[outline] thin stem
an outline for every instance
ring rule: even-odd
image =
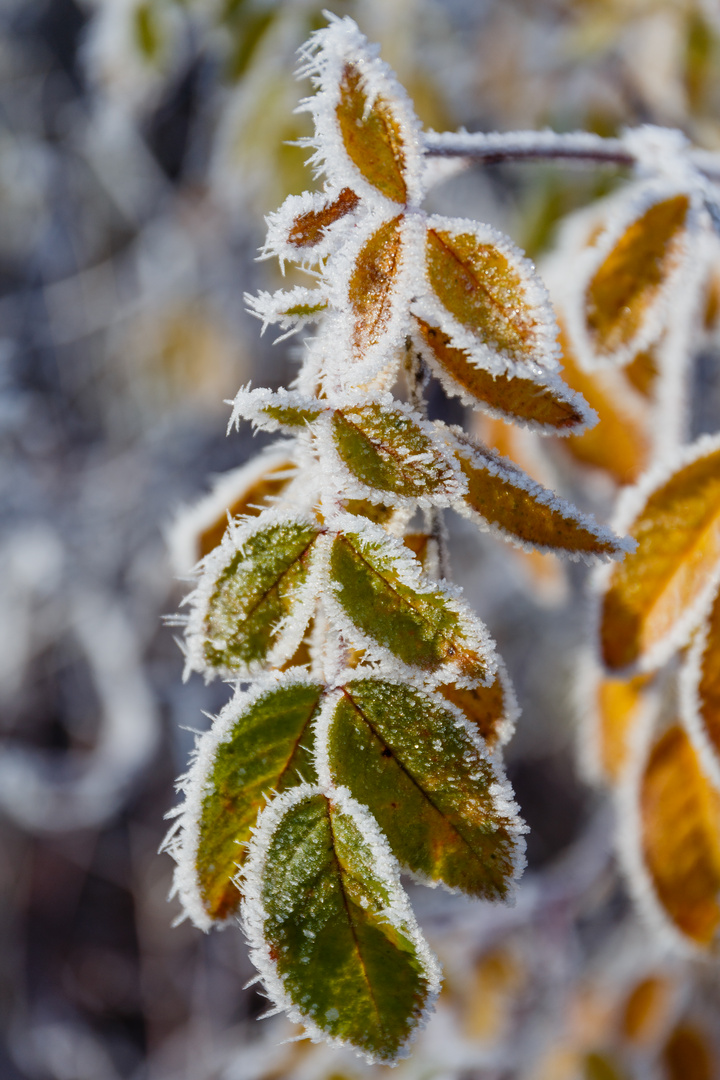
[[[464,157],[490,164],[509,161],[562,159],[595,164],[609,164],[624,167],[633,167],[642,160],[621,139],[601,137],[590,133],[578,132],[560,134],[547,130],[508,133],[428,132],[424,138],[424,151],[426,155],[436,157]],[[688,150],[688,159],[702,174],[711,179],[720,180],[720,155],[701,150]]]

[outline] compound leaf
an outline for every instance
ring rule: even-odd
[[[359,253],[349,283],[349,301],[354,323],[352,341],[357,353],[362,354],[367,348],[378,344],[391,320],[402,251],[402,215],[384,223],[367,239]]]
[[[712,577],[720,563],[720,445],[717,438],[700,440],[686,452],[691,458],[663,482],[654,482],[652,476],[631,494],[635,502],[642,500],[640,509],[627,531],[638,541],[637,549],[620,565],[613,568],[603,596],[600,631],[602,656],[608,669],[615,671],[634,665],[650,668],[660,663],[676,644],[682,644],[708,601],[713,585]]]
[[[243,917],[254,959],[272,999],[296,1021],[304,1023],[309,1035],[353,1046],[371,1061],[391,1064],[401,1056],[436,993],[439,983],[437,963],[417,928],[387,844],[367,811],[342,792],[333,793],[332,802],[316,788],[305,786],[280,796],[263,812],[246,864]]]
[[[701,769],[695,752],[684,730],[677,725],[668,729],[653,747],[643,773],[639,794],[643,858],[658,900],[668,917],[681,932],[699,945],[710,945],[720,924],[720,796],[710,784]]]
[[[185,816],[198,824],[187,833],[189,850],[181,855],[180,893],[193,895],[185,902],[193,915],[195,893],[199,899],[203,914],[210,921],[223,920],[236,911],[241,897],[234,880],[245,855],[245,846],[267,797],[303,782],[316,780],[312,754],[311,724],[324,688],[303,676],[291,675],[254,696],[238,695],[225,707],[210,731],[200,738],[194,762],[183,784],[188,794]],[[191,862],[192,885],[186,883],[185,863]]]
[[[440,701],[406,685],[367,678],[347,683],[327,722],[327,729],[317,733],[322,755],[326,754],[332,783],[346,786],[360,803],[368,807],[382,829],[400,863],[423,878],[487,899],[505,899],[516,873],[519,858],[518,821],[506,796],[499,806],[496,792],[501,779],[462,721]]]
[[[524,424],[550,433],[565,434],[588,423],[591,416],[581,398],[566,387],[558,377],[549,383],[523,378],[507,373],[494,373],[479,364],[468,351],[454,346],[451,337],[418,317],[418,330],[423,352],[448,393],[461,396],[466,402],[497,417]]]
[[[585,292],[585,314],[587,329],[596,352],[602,356],[609,356],[630,343],[637,337],[650,310],[678,257],[678,241],[685,227],[691,202],[686,194],[679,194],[653,204],[624,231],[592,277]]]
[[[316,525],[301,518],[286,516],[267,522],[269,510],[261,521],[267,523],[227,537],[211,557],[199,591],[208,600],[198,603],[196,610],[201,620],[191,618],[191,654],[200,648],[203,666],[221,672],[244,673],[270,662],[276,663],[288,658],[300,642],[311,613],[305,593],[310,582],[319,530]]]
[[[398,496],[412,498],[443,495],[449,497],[458,491],[459,481],[442,445],[418,418],[397,406],[370,404],[336,411],[332,420],[333,439],[340,458],[354,476],[369,487]]]
[[[343,70],[336,113],[344,146],[349,158],[368,182],[387,198],[402,204],[407,203],[407,188],[405,178],[406,154],[401,126],[388,101],[379,94],[370,102],[363,83],[363,75],[356,65],[348,62]]]
[[[472,684],[488,681],[494,661],[489,661],[490,644],[484,629],[470,618],[439,586],[433,587],[421,576],[418,562],[378,526],[366,526],[361,533],[353,528],[355,522],[348,521],[348,532],[339,533],[333,542],[330,560],[330,571],[338,604],[359,631],[403,662],[428,673],[451,673]]]
[[[510,461],[476,445],[460,432],[456,432],[458,462],[468,482],[468,492],[456,507],[462,513],[491,526],[510,540],[542,550],[565,554],[572,558],[617,557],[627,548],[625,543],[608,530],[601,527],[574,507],[534,481]]]
[[[506,240],[490,230],[466,230],[467,222],[447,230],[439,220],[436,228],[428,228],[426,248],[428,280],[436,296],[455,319],[481,343],[493,351],[522,364],[530,361],[543,365],[554,362],[556,327],[550,308],[528,295],[533,291],[542,296],[542,288],[525,263]]]

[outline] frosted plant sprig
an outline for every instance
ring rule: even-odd
[[[488,631],[444,574],[442,510],[450,507],[515,543],[591,561],[620,558],[632,547],[463,432],[428,419],[422,392],[430,373],[475,407],[546,433],[581,431],[594,417],[580,396],[569,391],[560,378],[557,329],[544,287],[531,264],[508,238],[477,222],[426,215],[422,133],[405,93],[351,20],[332,19],[303,52],[303,69],[318,90],[304,105],[315,121],[312,164],[327,182],[323,193],[290,198],[270,220],[264,253],[317,268],[318,288],[251,299],[253,312],[284,330],[317,319],[300,374],[288,390],[240,389],[230,420],[285,434],[287,439],[267,454],[267,470],[244,471],[227,491],[230,520],[222,537],[204,547],[187,623],[187,670],[237,680],[242,685],[199,744],[181,789],[186,797],[166,845],[177,861],[176,888],[187,914],[204,930],[239,913],[268,995],[313,1037],[350,1044],[370,1060],[391,1064],[403,1055],[438,991],[438,966],[411,915],[398,875],[495,901],[511,899],[524,865],[524,827],[503,771],[502,751],[518,712],[511,684]]]

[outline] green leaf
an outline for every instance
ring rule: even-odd
[[[458,478],[439,441],[424,429],[421,421],[401,408],[374,404],[335,411],[332,421],[333,438],[340,458],[354,476],[369,487],[403,497],[416,498],[427,496],[453,496],[459,492]]]
[[[200,630],[202,661],[210,669],[232,673],[246,673],[263,664],[279,663],[288,658],[299,643],[312,613],[309,604],[304,602],[306,587],[310,582],[319,531],[316,525],[303,519],[275,516],[275,520],[263,528],[256,525],[235,539],[227,535],[219,549],[211,557],[202,591],[210,592]],[[260,519],[261,524],[274,512],[269,510]],[[191,650],[195,644],[196,635],[192,635]]]
[[[478,897],[495,900],[505,898],[522,862],[522,845],[518,837],[520,823],[508,804],[498,807],[497,791],[502,779],[458,716],[440,701],[410,686],[366,678],[346,684],[327,724],[327,731],[317,733],[320,754],[326,753],[332,783],[346,786],[357,800],[375,816],[400,864],[432,882],[439,882]]]
[[[303,787],[280,797],[263,813],[247,862],[243,919],[255,960],[270,996],[314,1037],[320,1036],[355,1047],[372,1061],[390,1064],[400,1057],[438,989],[438,965],[417,928],[397,875],[397,867],[378,828],[364,809],[341,792],[334,793],[332,803],[317,788]]]
[[[354,521],[348,520],[347,531],[336,536],[331,549],[330,570],[338,603],[357,629],[406,664],[429,673],[446,672],[474,684],[478,682],[486,683],[491,674],[490,643],[484,628],[460,607],[460,603],[438,587],[433,587],[421,574],[417,560],[378,526],[367,525],[360,534]]]
[[[262,413],[282,426],[291,428],[304,427],[316,419],[322,413],[320,409],[297,408],[285,405],[268,405],[261,409]]]
[[[316,778],[312,755],[313,740],[310,727],[324,687],[294,675],[248,702],[246,695],[228,705],[199,747],[199,755],[187,778],[188,791],[198,784],[205,793],[200,810],[197,845],[194,855],[194,869],[202,906],[211,920],[223,920],[233,913],[239,905],[240,893],[233,880],[244,857],[244,848],[267,797],[304,781],[314,782]]]

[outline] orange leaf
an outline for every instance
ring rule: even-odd
[[[618,557],[624,549],[623,542],[550,491],[535,482],[511,462],[473,443],[461,430],[453,429],[456,436],[457,460],[468,482],[468,493],[454,506],[458,511],[495,528],[505,537],[520,544],[577,557]]]
[[[441,694],[464,713],[491,749],[506,742],[510,736],[512,727],[518,712],[513,690],[506,675],[499,671],[490,687],[479,686],[472,689],[465,689],[452,684],[441,685],[437,688]]]
[[[366,180],[386,197],[398,203],[407,203],[407,189],[405,181],[405,154],[400,126],[389,105],[381,96],[376,97],[369,109],[361,72],[354,64],[348,63],[344,69],[340,86],[340,98],[336,111],[342,138],[347,154]]]
[[[345,187],[340,192],[336,199],[319,210],[311,210],[298,216],[294,221],[288,235],[288,243],[298,248],[312,247],[323,239],[326,228],[355,209],[359,202],[359,198],[350,188]]]
[[[366,242],[359,253],[349,284],[349,299],[355,319],[353,343],[358,353],[379,342],[391,318],[394,289],[399,269],[402,241],[402,215],[382,224]]]
[[[686,194],[679,194],[654,204],[627,228],[593,276],[587,287],[585,296],[587,329],[596,351],[600,356],[607,356],[628,345],[642,329],[647,315],[672,270],[679,261],[681,235],[686,223],[691,201]]]
[[[674,987],[669,978],[658,975],[649,975],[638,983],[629,994],[624,1007],[622,1019],[623,1034],[630,1042],[641,1045],[651,1045],[666,1030],[674,995]]]
[[[659,373],[655,347],[651,346],[638,352],[632,360],[624,369],[624,374],[636,390],[645,397],[651,399],[653,395],[655,384]]]
[[[228,524],[228,513],[234,518],[242,515],[257,516],[272,503],[272,499],[280,494],[289,482],[288,470],[293,466],[289,460],[270,469],[249,485],[214,522],[204,529],[198,538],[198,558],[202,558],[215,548],[221,541]]]
[[[638,664],[647,669],[662,663],[673,647],[684,643],[711,595],[712,577],[720,563],[720,445],[717,438],[704,437],[689,450],[694,457],[663,482],[651,489],[628,532],[638,540],[638,547],[622,564],[612,569],[602,603],[600,634],[602,657],[609,670],[616,671]],[[644,493],[641,486],[635,493],[636,497]]]
[[[588,403],[599,415],[600,421],[593,429],[576,436],[572,434],[557,445],[581,464],[601,469],[606,472],[619,484],[633,484],[645,469],[650,458],[650,440],[639,409],[628,407],[628,392],[620,374],[613,370],[603,370],[589,374],[579,368],[568,346],[567,339],[561,330],[560,339],[563,351],[564,377],[570,387],[581,393]]]
[[[576,397],[558,380],[551,386],[505,373],[494,374],[477,364],[470,353],[451,344],[451,338],[440,329],[418,318],[419,335],[424,354],[448,393],[458,395],[477,408],[482,408],[497,416],[543,428],[556,433],[567,431],[587,423],[588,415]]]
[[[708,782],[700,767],[696,754],[684,730],[677,724],[664,733],[652,749],[639,786],[643,858],[659,901],[669,918],[681,932],[700,945],[710,945],[720,924],[720,797]]]
[[[717,1075],[713,1061],[714,1055],[708,1040],[697,1030],[685,1023],[675,1028],[663,1050],[662,1059],[665,1067],[667,1080],[712,1080]]]
[[[520,259],[515,263],[498,242],[484,241],[473,232],[456,232],[438,228],[428,228],[426,248],[428,279],[437,297],[449,312],[482,344],[514,361],[522,362],[533,361],[542,365],[554,359],[554,341],[557,331],[547,312],[528,299],[528,282],[520,268]]]

